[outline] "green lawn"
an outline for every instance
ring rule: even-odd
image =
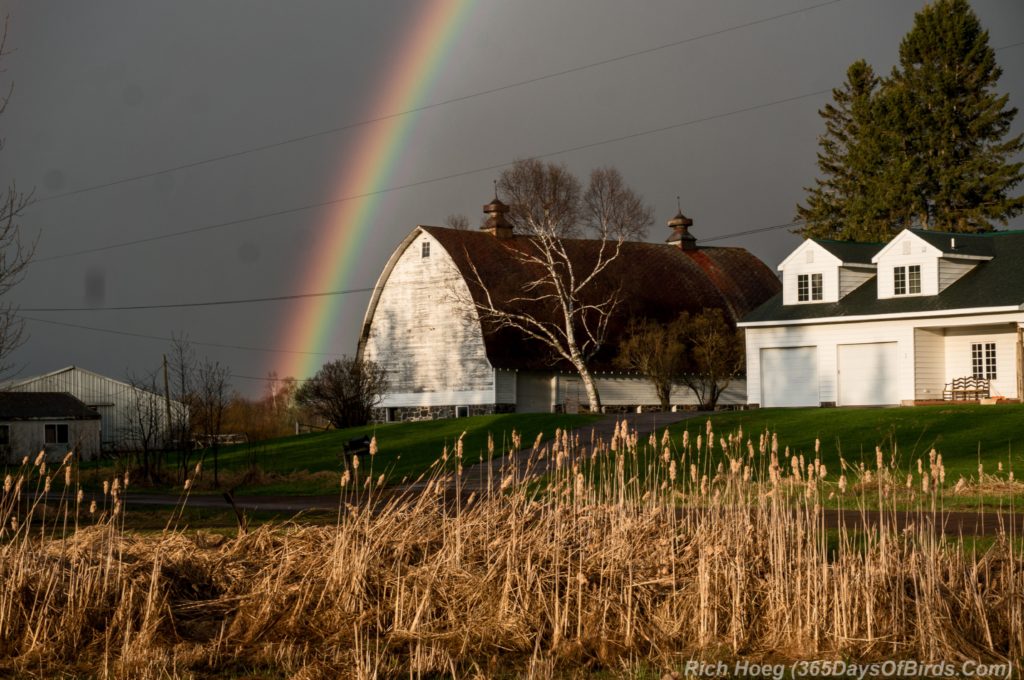
[[[400,483],[405,476],[412,480],[440,457],[445,446],[452,448],[463,431],[464,466],[472,465],[487,454],[488,433],[494,437],[496,457],[509,450],[513,429],[521,434],[523,446],[529,446],[540,432],[551,437],[557,428],[577,428],[592,422],[599,416],[540,414],[505,414],[454,419],[371,425],[295,436],[255,443],[221,448],[219,455],[220,472],[237,495],[264,495],[291,494],[314,495],[336,493],[341,466],[339,455],[346,440],[364,436],[377,436],[379,451],[372,462],[374,477],[386,472],[388,484]],[[242,482],[242,476],[253,464],[261,471],[261,478],[253,482]],[[212,478],[213,459],[207,453],[204,469],[204,482]],[[360,474],[367,474],[371,465],[370,457],[363,457]],[[197,490],[208,490],[203,483]],[[168,486],[153,490],[168,491]],[[198,451],[191,460],[198,460]],[[100,476],[107,471],[101,468]]]
[[[1024,404],[1001,405],[945,405],[891,408],[761,409],[716,413],[710,417],[717,436],[734,432],[742,425],[745,437],[751,437],[756,445],[758,433],[765,430],[778,433],[781,451],[788,445],[795,454],[804,453],[813,458],[815,437],[821,440],[822,461],[833,471],[838,471],[838,457],[840,453],[848,462],[875,465],[875,446],[881,446],[888,460],[895,446],[897,464],[903,469],[916,468],[916,460],[921,456],[927,468],[928,452],[933,447],[942,454],[947,473],[947,483],[956,481],[960,475],[976,478],[979,454],[987,472],[996,473],[998,461],[1003,463],[1005,473],[1012,464],[1017,480],[1024,474]],[[706,419],[696,419],[679,423],[671,430],[678,439],[684,429],[689,429],[691,438],[705,430]]]

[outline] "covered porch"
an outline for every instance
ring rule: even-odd
[[[967,323],[915,327],[914,332],[915,403],[951,401],[976,401],[983,396],[983,389],[987,387],[989,399],[1019,400],[1024,391],[1022,371],[1024,364],[1024,321],[1013,320],[1005,322],[974,325]]]

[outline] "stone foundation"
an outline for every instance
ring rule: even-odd
[[[500,403],[502,404],[487,404],[459,406],[455,405],[399,407],[377,407],[371,410],[371,422],[377,423],[388,422],[406,422],[486,415],[512,413],[516,411],[515,404]]]

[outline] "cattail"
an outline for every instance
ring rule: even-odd
[[[912,474],[908,474],[906,480],[906,487],[908,490],[912,489]]]
[[[922,477],[922,491],[925,493],[929,493],[930,487],[930,476],[926,475]]]
[[[24,456],[22,460],[22,466],[26,466],[27,465],[29,461],[29,457],[28,456]]]
[[[967,487],[967,483],[965,479],[961,476],[954,488],[954,492],[958,494],[965,492]]]
[[[577,473],[575,479],[575,493],[577,497],[583,496],[584,491],[584,485],[585,479],[583,473]]]
[[[743,482],[749,482],[751,478],[751,465],[744,465],[743,474]]]
[[[918,475],[922,475],[923,473],[923,466],[922,461],[919,457],[917,460],[917,467]]]
[[[17,516],[12,516],[11,518],[11,522],[10,522],[12,530],[16,532],[18,529],[18,521]]]
[[[689,447],[689,439],[690,439],[688,430],[686,430],[683,434],[683,445],[684,449]]]
[[[123,483],[123,489],[127,489],[129,485],[130,479],[129,471],[126,470],[124,474]]]
[[[978,468],[978,476],[979,482],[981,481],[983,474],[983,464],[979,461]]]
[[[376,483],[378,487],[383,485],[383,484],[385,480],[385,476],[382,472],[378,478]]]
[[[8,494],[13,486],[13,480],[11,474],[6,474],[4,482],[4,494]]]
[[[62,465],[67,465],[73,456],[74,455],[74,451],[73,450],[69,450],[65,455],[62,461]]]
[[[90,515],[94,515],[96,511],[97,508],[95,500],[92,500],[89,507],[89,511]]]
[[[343,488],[347,486],[350,480],[350,472],[346,469],[342,474],[340,478],[340,486]]]
[[[669,449],[667,446],[663,449],[662,458],[663,462],[668,463],[671,458],[671,454]]]
[[[720,437],[719,441],[721,449],[722,449],[724,453],[728,451],[728,446],[725,439]]]
[[[369,455],[375,456],[378,451],[378,446],[375,434],[371,439],[369,446]],[[493,447],[493,440],[491,440],[491,444]]]
[[[779,450],[778,436],[777,432],[772,434],[771,447],[771,451],[773,454],[777,454]]]
[[[706,431],[709,437],[710,439],[711,437],[712,427],[712,423],[710,417],[706,422]]]
[[[818,470],[819,478],[821,479],[825,479],[827,475],[827,470],[826,465],[822,464],[818,466]]]
[[[197,462],[194,468],[194,476],[196,476],[200,475],[202,468],[202,461],[198,461],[200,462]]]
[[[115,477],[112,484],[111,491],[116,494],[120,489],[120,478]]]
[[[701,495],[707,495],[708,489],[708,485],[709,481],[707,475],[704,475],[701,480]]]
[[[44,494],[48,494],[50,492],[51,486],[51,478],[52,477],[48,476],[45,478],[44,485]]]
[[[109,481],[104,479],[103,484],[103,495],[106,496],[109,494]]]
[[[747,441],[748,453],[748,459],[752,460],[755,452],[754,447],[752,441],[748,439]]]
[[[1000,474],[1003,470],[1003,465],[1001,461],[999,461],[997,465],[997,469]]]
[[[882,469],[884,465],[883,457],[883,453],[881,447],[876,446],[876,469]]]
[[[39,468],[39,472],[40,476],[44,476],[46,474],[47,466],[45,461],[44,461],[38,466]]]
[[[76,504],[79,505],[81,504],[84,498],[84,493],[82,489],[77,490],[76,499]]]
[[[669,468],[669,477],[670,481],[674,483],[676,481],[677,473],[677,469],[676,460],[671,460]]]
[[[703,440],[702,435],[698,434],[696,443],[696,447],[699,452],[702,448],[703,444]]]
[[[46,454],[45,449],[39,452],[35,460],[34,465],[35,467],[39,467],[43,462]]]
[[[463,438],[466,434],[465,430],[459,437],[457,441],[456,448],[456,457],[461,460],[463,456]]]
[[[116,517],[120,514],[121,508],[121,502],[120,500],[116,500],[114,504],[112,515]]]
[[[839,479],[838,486],[839,490],[841,494],[846,492],[847,486],[847,479],[845,475],[841,475]]]
[[[815,441],[815,451],[816,455],[820,453],[820,447],[821,441],[820,443],[820,438],[816,438]]]
[[[189,491],[191,487],[192,483],[192,479],[186,479],[184,483],[184,489],[185,491]]]
[[[1013,480],[1014,482],[1014,473],[1011,469],[1008,474],[1008,480],[1012,482]]]
[[[357,456],[353,456],[352,459],[352,465],[353,469],[357,470],[359,467],[359,457]]]
[[[667,447],[670,442],[670,436],[668,428],[665,428],[661,440],[661,445]]]
[[[66,487],[71,485],[71,467],[66,465],[64,475],[64,482]]]
[[[742,460],[738,458],[736,459],[730,459],[730,475],[737,475],[741,470]]]

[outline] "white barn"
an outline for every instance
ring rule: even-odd
[[[1021,399],[1024,357],[1024,231],[981,234],[954,234],[906,229],[886,245],[807,240],[781,263],[783,291],[743,319],[739,326],[746,329],[748,402],[765,406],[901,405],[954,398],[953,381],[982,381],[991,397]]]
[[[378,420],[400,420],[514,412],[573,412],[588,403],[578,375],[566,364],[555,359],[549,349],[508,329],[495,330],[482,325],[471,299],[480,292],[472,285],[474,266],[494,296],[508,299],[520,294],[528,273],[509,249],[527,247],[503,218],[505,206],[496,200],[484,207],[490,218],[479,232],[426,226],[415,227],[392,254],[374,290],[361,330],[358,355],[385,366],[391,387],[375,416]],[[742,248],[699,248],[687,229],[692,222],[680,214],[668,224],[675,229],[667,244],[626,242],[620,255],[604,273],[605,284],[621,289],[623,301],[609,325],[609,342],[592,363],[604,409],[619,412],[660,407],[653,388],[647,378],[615,369],[612,359],[630,317],[670,320],[684,310],[695,314],[708,307],[718,307],[733,322],[778,291],[779,281],[769,268]],[[719,403],[741,405],[746,401],[744,381],[735,379]],[[599,241],[565,240],[566,247],[581,259],[594,255]],[[673,407],[696,405],[694,393],[680,386],[672,396]]]
[[[111,378],[77,366],[69,366],[38,376],[16,380],[4,386],[4,390],[12,392],[27,392],[68,393],[98,413],[101,418],[100,448],[105,451],[133,449],[136,445],[134,438],[133,415],[138,412],[140,405],[149,412],[156,414],[160,428],[166,427],[166,396],[137,388],[126,382]],[[187,409],[182,403],[171,400],[172,419],[176,419]],[[155,440],[162,441],[163,436],[156,436]]]

